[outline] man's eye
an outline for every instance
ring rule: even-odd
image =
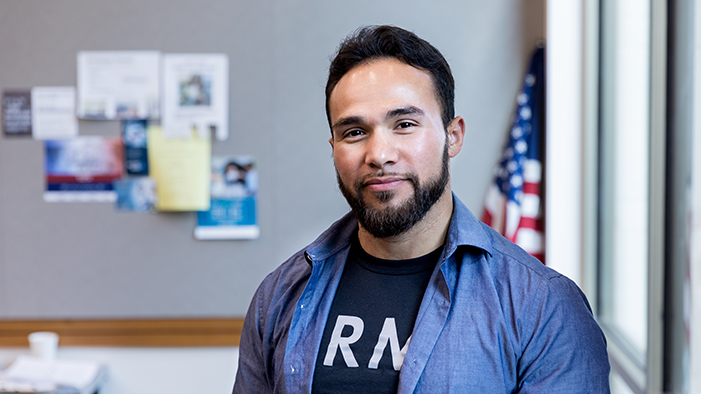
[[[355,137],[363,134],[363,131],[359,129],[353,129],[355,130],[350,130],[350,131],[346,133],[346,137]]]
[[[402,122],[397,125],[398,128],[406,128],[413,127],[414,125],[414,123],[410,122]]]

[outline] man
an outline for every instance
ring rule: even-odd
[[[342,43],[331,65],[326,91],[326,108],[339,187],[353,210],[268,276],[256,292],[244,322],[234,393],[585,393],[607,393],[609,368],[604,337],[593,318],[586,298],[572,281],[546,267],[484,224],[480,223],[450,190],[449,159],[461,152],[466,122],[453,112],[454,82],[447,62],[433,46],[411,33],[396,27],[382,26],[361,29]]]

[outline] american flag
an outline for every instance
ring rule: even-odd
[[[544,105],[544,48],[538,48],[533,55],[529,69],[517,98],[517,106],[508,140],[499,163],[495,170],[493,183],[489,187],[485,199],[482,221],[544,263],[545,259],[543,217],[543,206],[541,202],[541,184],[542,170],[540,137],[542,130],[542,109]]]

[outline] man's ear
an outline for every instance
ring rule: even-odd
[[[465,128],[465,120],[460,116],[456,116],[449,124],[447,130],[448,135],[449,151],[449,157],[452,158],[456,156],[461,151],[463,144],[464,140]]]
[[[334,141],[332,136],[328,141],[329,141],[329,144],[331,145],[332,151],[334,148]]]

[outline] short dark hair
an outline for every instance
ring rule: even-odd
[[[329,102],[332,91],[343,76],[355,67],[371,60],[385,58],[394,58],[406,64],[429,73],[433,81],[435,92],[441,108],[444,127],[454,118],[454,80],[449,65],[441,53],[432,45],[411,32],[395,26],[382,25],[361,27],[342,41],[330,65],[328,79],[325,91],[327,119],[331,127]]]

